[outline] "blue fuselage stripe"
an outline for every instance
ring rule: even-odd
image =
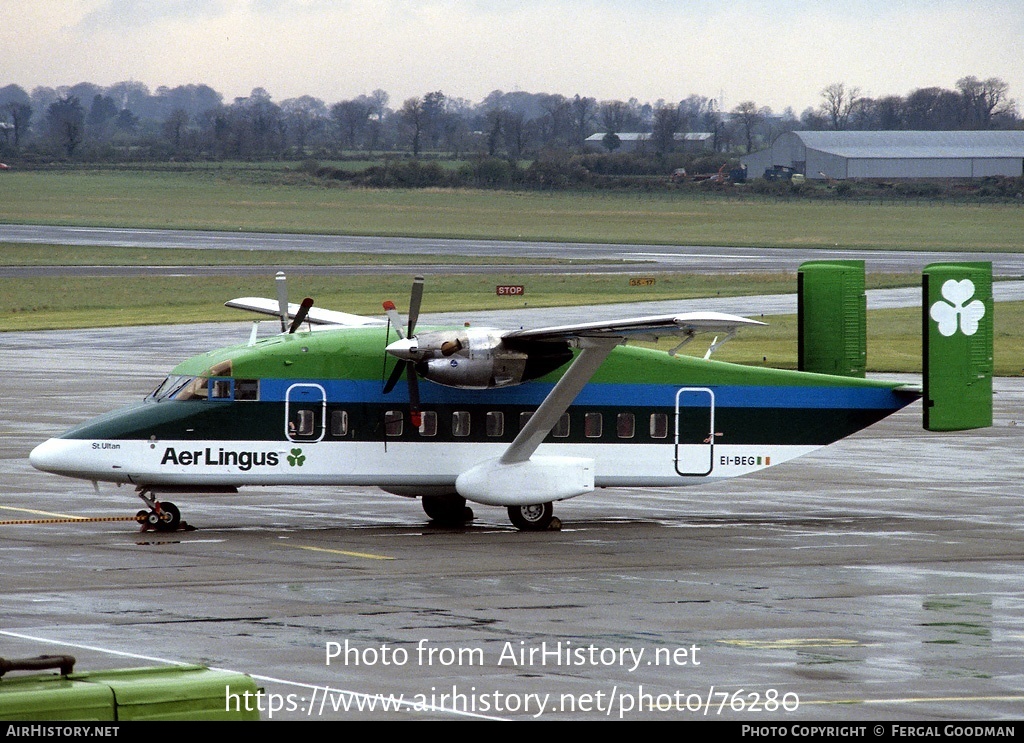
[[[715,395],[716,407],[748,408],[825,409],[900,409],[913,399],[883,387],[767,386],[744,385],[728,386],[708,385]],[[297,384],[314,384],[324,388],[329,403],[356,404],[408,403],[408,393],[405,383],[399,383],[387,396],[383,395],[381,383],[373,381],[331,380],[294,380],[262,379],[259,398],[264,401],[283,402],[290,387]],[[419,385],[421,405],[489,404],[539,406],[554,385],[534,382],[502,389],[464,390],[449,388],[422,380]],[[680,386],[647,384],[592,384],[586,386],[574,402],[578,406],[673,406]],[[683,406],[707,406],[707,398],[683,395],[681,402]]]

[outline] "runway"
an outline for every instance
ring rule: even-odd
[[[365,488],[250,489],[237,496],[183,496],[176,499],[193,531],[141,535],[132,522],[70,522],[62,517],[130,517],[142,504],[129,489],[67,480],[33,471],[25,458],[34,445],[84,419],[145,395],[181,358],[247,338],[249,323],[1,334],[0,521],[57,519],[61,523],[0,525],[1,656],[71,653],[80,670],[195,662],[252,674],[266,690],[264,719],[723,719],[753,721],[1020,719],[1024,684],[1024,523],[1021,484],[1024,480],[1024,379],[997,379],[995,426],[958,435],[923,432],[919,404],[829,449],[715,488],[604,490],[556,505],[563,531],[525,534],[511,529],[503,510],[480,506],[466,529],[432,529],[417,502]],[[505,319],[533,324],[535,315]]]
[[[570,259],[587,262],[591,271],[610,270],[599,261],[630,261],[655,270],[711,273],[781,271],[793,272],[803,261],[829,259],[864,259],[869,272],[917,273],[928,263],[947,261],[991,261],[996,277],[1024,277],[1024,253],[987,253],[880,251],[829,250],[651,245],[635,245],[409,238],[114,228],[72,227],[0,224],[0,242],[40,244],[229,250],[399,254],[405,255],[505,257],[514,256],[520,259]],[[562,266],[561,272],[580,271],[583,267]],[[253,269],[240,266],[238,272],[244,275]],[[394,267],[402,271],[416,271],[413,267]],[[446,267],[433,266],[430,270],[442,270]]]

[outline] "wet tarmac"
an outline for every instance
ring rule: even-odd
[[[995,426],[958,435],[923,432],[919,404],[835,446],[762,473],[710,488],[604,490],[556,505],[561,532],[517,533],[501,509],[478,506],[474,523],[465,529],[431,528],[417,502],[365,488],[253,488],[236,495],[175,497],[192,531],[141,534],[131,521],[71,521],[132,516],[142,505],[130,489],[69,480],[33,471],[26,458],[32,446],[81,420],[145,395],[179,359],[246,338],[248,324],[0,334],[0,520],[57,522],[0,525],[0,657],[70,652],[81,670],[194,662],[251,674],[264,686],[264,718],[285,719],[443,719],[473,717],[512,719],[740,719],[746,721],[1019,719],[1024,708],[1024,379],[997,379]]]

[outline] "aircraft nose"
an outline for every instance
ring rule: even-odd
[[[29,455],[29,462],[35,468],[45,472],[60,473],[68,469],[68,465],[66,453],[66,447],[60,439],[50,439],[35,447]]]

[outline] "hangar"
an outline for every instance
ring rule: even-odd
[[[794,131],[781,134],[769,148],[740,158],[752,176],[758,176],[771,166],[787,166],[811,179],[833,179],[874,178],[897,179],[934,178],[977,178],[989,176],[1021,176],[1024,172],[1024,131]]]
[[[673,139],[676,144],[676,148],[684,152],[695,153],[712,150],[714,141],[714,134],[709,132],[694,132],[680,133],[673,133]],[[645,132],[623,132],[615,134],[619,139],[620,144],[616,151],[623,153],[642,151],[647,148],[653,135]],[[604,138],[607,132],[596,132],[585,139],[585,145],[595,148],[604,148]]]

